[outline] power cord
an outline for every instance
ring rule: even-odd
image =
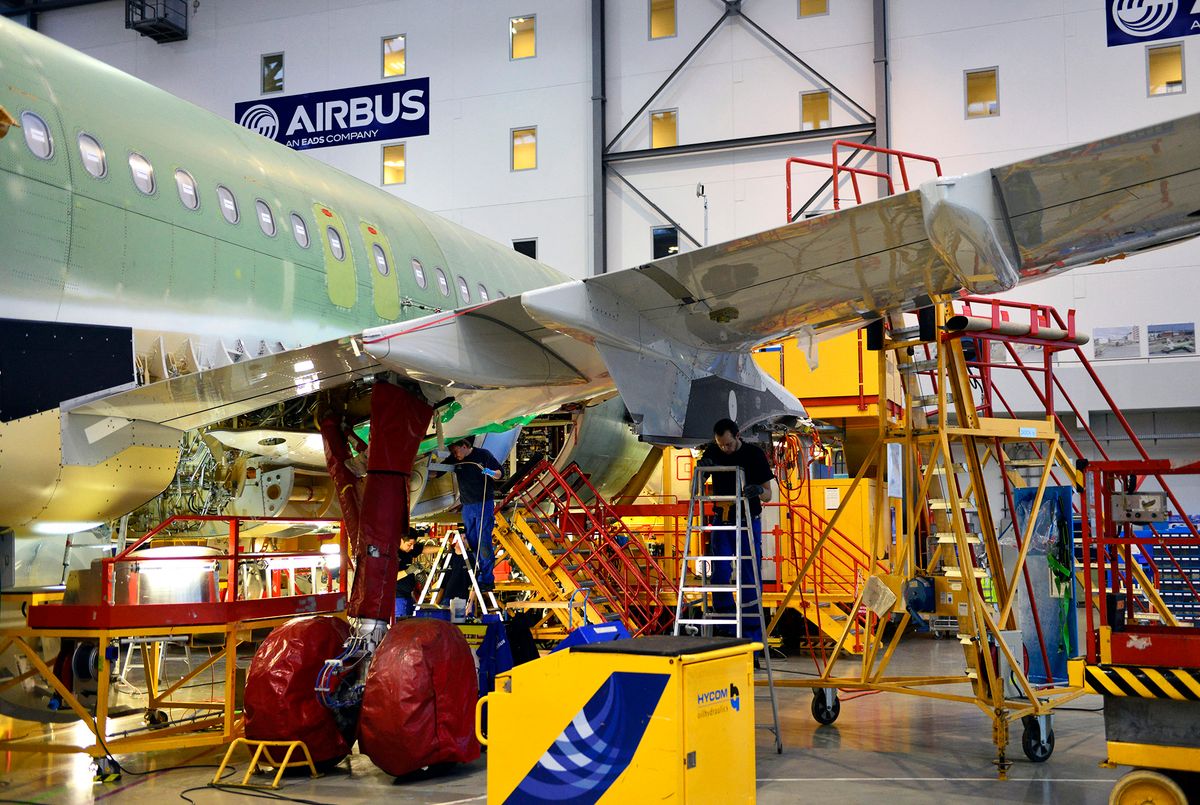
[[[301,803],[305,805],[338,805],[335,803],[292,797],[265,790],[251,790],[243,787],[211,783],[206,785],[191,787],[180,792],[179,797],[192,805],[197,805],[195,800],[186,795],[190,793],[206,790],[213,790],[245,796],[286,802]]]

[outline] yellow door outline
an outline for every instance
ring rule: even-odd
[[[353,251],[351,247],[348,230],[340,215],[325,205],[316,202],[313,208],[318,231],[314,234],[321,241],[326,271],[327,288],[330,301],[337,306],[351,309],[357,301],[357,285]],[[328,231],[330,227],[335,229],[341,241],[344,256],[339,260],[333,255]]]
[[[396,321],[400,316],[400,307],[397,267],[387,238],[379,228],[365,221],[360,221],[360,234],[367,252],[369,269],[372,280],[374,307],[376,314],[387,321]],[[380,264],[376,248],[381,249],[385,263]]]

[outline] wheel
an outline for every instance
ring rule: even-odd
[[[838,717],[840,713],[840,701],[835,694],[833,701],[831,706],[826,704],[826,697],[821,693],[820,689],[814,689],[814,695],[811,708],[812,715],[816,721],[823,725],[828,725],[833,723]]]
[[[1055,737],[1053,729],[1048,730],[1046,735],[1042,737],[1038,719],[1034,717],[1026,717],[1022,719],[1024,726],[1021,743],[1023,751],[1029,760],[1036,763],[1045,762],[1053,753],[1055,742]]]
[[[100,782],[113,782],[121,779],[121,770],[115,759],[108,757],[100,757],[95,759],[96,771],[93,781]]]
[[[1145,769],[1137,769],[1128,773],[1119,779],[1111,792],[1109,800],[1110,805],[1187,805],[1187,797],[1179,785],[1169,777],[1161,773]]]
[[[167,724],[169,719],[167,714],[163,711],[154,709],[148,709],[144,715],[143,720],[147,725],[153,728],[163,726]]]

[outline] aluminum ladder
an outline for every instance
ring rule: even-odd
[[[460,532],[451,530],[443,539],[423,587],[414,606],[414,613],[424,608],[448,606],[449,602],[441,603],[442,586],[454,554],[453,545],[457,544],[465,562],[471,590],[474,595],[474,601],[478,603],[481,615],[498,613],[500,609],[494,591],[483,592],[479,586],[473,555]]]
[[[741,468],[734,466],[705,466],[695,465],[688,509],[687,528],[680,565],[680,573],[673,633],[678,636],[688,627],[696,628],[704,635],[711,636],[713,626],[733,626],[737,638],[743,637],[743,620],[746,615],[743,605],[744,592],[748,589],[757,591],[756,615],[761,630],[766,677],[773,718],[772,724],[759,726],[770,730],[774,736],[776,752],[782,754],[782,743],[764,611],[758,557],[752,533],[749,502],[744,493],[744,476]],[[719,531],[733,531],[735,537],[733,555],[709,555],[706,550],[710,533]],[[735,495],[704,494],[707,477],[719,473],[734,473]],[[733,524],[705,522],[705,508],[708,503],[734,505]],[[731,593],[733,600],[733,616],[722,613],[709,613],[709,596],[713,593]],[[711,569],[714,562],[732,562],[731,584],[712,584]],[[742,580],[742,538],[743,528],[749,548],[753,580]],[[700,617],[683,617],[688,594],[697,595],[701,609]],[[688,578],[688,562],[698,562],[699,584],[690,584]],[[691,553],[694,541],[697,553]]]

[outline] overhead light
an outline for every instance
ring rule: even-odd
[[[38,522],[31,527],[34,533],[45,535],[64,535],[87,531],[102,525],[101,522],[72,521]]]
[[[294,363],[293,368],[295,373],[301,373],[308,372],[314,369],[315,365],[312,360],[304,360],[299,362]]]

